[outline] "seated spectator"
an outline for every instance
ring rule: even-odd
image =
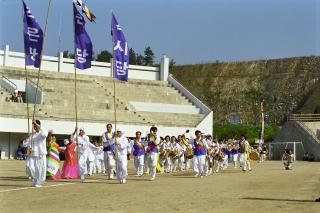
[[[20,103],[24,103],[22,96],[22,92],[18,92],[18,102]]]
[[[307,151],[303,156],[303,160],[306,161],[310,160],[309,159],[309,153]]]
[[[23,141],[21,141],[18,147],[17,152],[18,157],[16,158],[19,160],[26,160],[27,156],[27,151],[26,147],[23,146]]]
[[[310,161],[314,161],[315,158],[313,153],[311,153],[308,160]]]
[[[13,102],[17,102],[18,104],[19,100],[19,94],[18,90],[16,90],[12,93],[11,94],[10,101]]]

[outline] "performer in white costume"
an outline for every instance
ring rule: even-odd
[[[113,178],[115,171],[115,163],[114,154],[115,156],[114,138],[115,136],[113,132],[112,134],[112,123],[111,125],[110,123],[106,125],[107,131],[102,134],[103,147],[104,155],[104,159],[105,167],[108,179],[113,179]]]
[[[127,153],[130,153],[130,145],[126,137],[124,137],[123,133],[125,132],[120,128],[119,128],[116,133],[115,141],[116,161],[116,170],[117,178],[120,184],[122,184],[126,183],[127,171]]]
[[[24,141],[24,146],[27,146],[29,151],[29,155],[27,165],[27,170],[30,174],[32,179],[32,186],[35,187],[41,187],[45,180],[46,176],[46,156],[47,152],[46,147],[46,137],[48,136],[48,132],[45,128],[41,127],[41,122],[38,120],[33,120],[33,124],[34,132],[29,138]]]
[[[157,127],[152,127],[150,128],[150,132],[147,136],[145,142],[146,145],[147,143],[147,150],[146,148],[147,154],[147,160],[150,171],[151,178],[150,179],[151,181],[155,180],[156,174],[156,168],[158,160],[158,149],[157,145],[159,144],[159,138],[157,135]]]
[[[143,139],[141,137],[141,133],[142,132],[138,131],[136,133],[136,138],[131,141],[131,146],[133,151],[135,170],[136,168],[136,176],[142,176],[143,174],[144,163],[145,153],[145,148]]]
[[[78,155],[79,153],[78,160],[79,172],[80,180],[81,184],[85,179],[85,175],[89,174],[88,173],[87,166],[87,160],[89,160],[89,167],[93,168],[93,160],[92,162],[88,159],[90,155],[91,150],[89,149],[95,150],[99,150],[100,148],[95,146],[91,143],[90,142],[89,138],[85,133],[84,129],[82,128],[81,127],[78,135],[78,129],[76,128],[71,137],[76,143],[78,147]]]
[[[97,142],[96,147],[100,147],[100,149],[99,150],[95,150],[94,152],[95,156],[95,172],[98,173],[105,173],[104,155],[104,153],[102,143],[98,143]]]
[[[193,141],[194,157],[194,171],[196,172],[195,177],[196,177],[200,176],[202,179],[205,174],[205,166],[206,152],[207,146],[206,141],[202,138],[201,133],[198,129],[195,133],[196,138],[191,141]]]
[[[240,165],[242,169],[242,171],[247,171],[248,168],[247,161],[248,156],[247,155],[249,147],[250,146],[244,135],[242,135],[240,140],[239,143],[239,159]]]

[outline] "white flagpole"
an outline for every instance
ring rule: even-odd
[[[76,52],[75,35],[75,22],[74,11],[73,12],[73,25],[74,33],[73,37],[74,43],[74,89],[75,95],[74,99],[75,105],[75,121],[76,125],[75,129],[76,143],[77,150],[76,148],[77,154],[76,152],[77,156],[78,170],[78,174],[80,177],[79,159],[79,154],[78,137],[78,119],[77,102],[77,76],[76,59]],[[73,11],[74,9],[74,2],[72,2],[73,7]]]

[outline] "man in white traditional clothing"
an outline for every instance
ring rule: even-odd
[[[124,136],[124,131],[120,128],[118,128],[116,133],[115,142],[116,162],[116,170],[117,178],[120,184],[124,184],[126,183],[127,171],[127,153],[130,153],[130,145],[127,138],[125,137]]]
[[[88,173],[87,166],[87,159],[89,162],[89,168],[93,168],[93,160],[91,163],[90,158],[89,160],[92,151],[89,149],[95,150],[99,150],[100,148],[95,146],[91,143],[90,142],[89,138],[85,133],[84,128],[80,128],[79,135],[78,133],[78,129],[76,128],[71,137],[76,143],[78,147],[78,154],[79,154],[78,158],[79,174],[80,178],[80,182],[83,183],[85,180],[85,175],[89,174]]]
[[[158,131],[157,127],[151,127],[150,129],[150,133],[148,134],[147,135],[145,144],[147,144],[147,150],[146,148],[147,154],[147,160],[150,171],[151,176],[150,180],[152,181],[155,180],[156,172],[156,168],[158,161],[158,150],[159,138],[157,135],[157,131]]]
[[[199,177],[203,178],[205,174],[205,166],[206,154],[207,144],[203,137],[202,136],[201,131],[197,130],[195,133],[196,138],[192,140],[192,142],[194,153],[194,165],[195,177]]]
[[[29,171],[32,179],[32,186],[35,187],[41,187],[43,184],[45,180],[46,176],[46,156],[47,152],[46,145],[46,137],[48,136],[48,132],[45,128],[41,127],[41,122],[38,120],[33,120],[33,125],[34,131],[32,135],[27,139],[24,142],[24,146],[27,146],[29,151],[29,157],[27,165],[27,171]]]
[[[249,142],[247,141],[244,135],[241,135],[241,138],[239,142],[239,159],[240,165],[242,169],[242,171],[247,171],[248,169],[251,170],[247,162],[248,155],[248,151],[250,146]]]
[[[113,178],[115,171],[115,158],[114,160],[115,150],[114,141],[115,133],[112,132],[112,124],[110,123],[106,125],[107,131],[102,134],[102,138],[104,155],[104,159],[105,167],[108,178],[109,179],[113,179]]]

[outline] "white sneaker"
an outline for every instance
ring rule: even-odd
[[[39,188],[37,187],[42,187],[42,185],[37,184],[33,186],[36,187]]]
[[[124,185],[126,183],[126,179],[123,179],[122,182]]]
[[[199,177],[199,173],[198,173],[193,176],[195,177]]]
[[[150,181],[154,181],[155,179],[155,177],[151,177],[150,180]]]
[[[200,178],[203,179],[204,176],[202,174]]]

